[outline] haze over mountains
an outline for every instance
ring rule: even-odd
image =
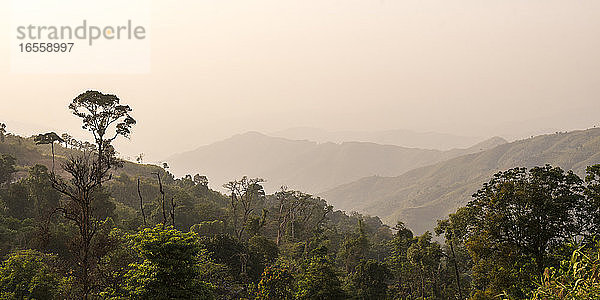
[[[281,185],[311,193],[319,193],[364,177],[376,175],[383,176],[397,176],[409,170],[439,162],[462,155],[477,152],[507,142],[501,138],[493,138],[465,149],[439,150],[411,148],[392,145],[384,145],[368,142],[319,143],[306,140],[296,140],[269,136],[256,132],[249,132],[187,152],[172,156],[166,160],[176,175],[193,174],[200,173],[208,176],[213,188],[219,189],[222,184],[244,175],[266,178],[265,188],[269,192],[277,191]]]
[[[342,143],[345,142],[369,142],[387,145],[395,145],[404,147],[415,148],[446,150],[458,148],[467,148],[483,140],[483,138],[478,137],[462,136],[433,132],[418,132],[400,129],[394,130],[366,131],[330,131],[322,129],[309,127],[296,127],[268,134],[277,137],[281,137],[296,140],[308,140],[321,143],[326,142]]]
[[[265,189],[269,192],[275,192],[281,185],[322,196],[337,209],[380,216],[386,223],[393,224],[400,220],[417,233],[432,230],[437,220],[443,218],[468,202],[472,194],[496,172],[519,166],[528,167],[543,165],[547,163],[576,171],[579,175],[583,175],[586,166],[600,162],[600,128],[542,135],[509,143],[501,138],[495,137],[464,149],[440,150],[413,148],[369,142],[344,142],[344,138],[357,137],[361,135],[353,132],[332,132],[300,128],[273,134],[291,138],[275,137],[255,132],[240,134],[225,140],[170,157],[167,161],[176,175],[201,173],[208,176],[213,188],[219,189],[222,184],[244,175],[266,178]],[[401,137],[405,131],[390,131],[381,135],[365,136],[372,140],[383,139],[393,143],[392,136]],[[452,140],[452,136],[448,136],[446,145],[466,143],[468,138]],[[309,141],[305,138],[342,141],[338,143]],[[422,137],[417,137],[412,142],[427,141]]]
[[[474,192],[496,172],[515,167],[530,167],[543,165],[548,163],[566,170],[572,169],[582,177],[586,166],[600,163],[600,130],[596,128],[565,133],[549,134],[505,144],[477,153],[469,154],[428,166],[412,170],[399,176],[391,177],[372,176],[333,189],[321,194],[338,209],[360,212],[380,216],[387,224],[393,224],[399,220],[405,222],[407,226],[417,233],[432,230],[437,220],[443,218],[468,202]]]

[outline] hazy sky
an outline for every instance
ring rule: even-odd
[[[36,127],[83,136],[78,120],[68,112],[67,105],[80,92],[93,89],[116,94],[135,109],[133,115],[138,121],[131,141],[118,143],[117,149],[127,156],[143,152],[151,159],[158,159],[247,130],[272,131],[299,126],[369,130],[402,128],[414,130],[485,136],[501,134],[509,138],[543,130],[583,128],[600,123],[600,1],[504,0],[474,1],[424,0],[404,1],[400,0],[230,1],[156,1],[152,3],[151,44],[151,73],[142,75],[25,75],[9,73],[9,44],[0,47],[0,118],[23,133]],[[8,24],[9,1],[0,0],[0,41],[9,40]]]

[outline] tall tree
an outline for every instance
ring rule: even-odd
[[[341,247],[340,251],[338,255],[341,261],[344,266],[346,273],[353,273],[358,265],[362,260],[367,258],[368,253],[369,249],[369,241],[366,235],[363,222],[359,218],[358,223],[357,233],[353,234],[346,237]]]
[[[159,186],[159,191],[161,195],[160,202],[163,220],[162,227],[166,226],[167,221],[166,208],[166,202],[165,198],[166,194],[162,183],[161,176],[159,172],[152,173],[156,175],[158,180]]]
[[[37,135],[34,139],[37,145],[38,144],[50,144],[51,146],[52,160],[52,173],[54,173],[55,159],[54,145],[55,141],[60,143],[65,141],[54,132],[48,132],[50,133],[41,134]]]
[[[531,288],[532,276],[543,273],[545,266],[558,264],[553,254],[566,242],[571,241],[582,234],[582,219],[584,203],[582,180],[571,171],[566,172],[559,168],[547,165],[528,170],[524,168],[516,168],[495,174],[493,178],[474,194],[474,199],[466,206],[471,210],[470,221],[467,225],[466,244],[474,260],[473,279],[476,288],[489,294],[497,294],[503,292],[514,298],[522,298]]]
[[[444,220],[438,220],[438,223],[435,229],[435,234],[444,236],[447,247],[449,253],[446,255],[452,265],[456,287],[456,293],[459,299],[464,299],[465,294],[462,285],[462,275],[464,270],[459,261],[461,257],[458,252],[459,248],[463,250],[465,249],[465,243],[466,231],[468,224],[471,219],[470,213],[473,211],[463,207],[458,209],[456,213],[450,214],[448,218]]]
[[[110,171],[110,166],[117,163],[110,161],[114,156],[105,157],[108,163],[103,165],[103,169],[96,169],[100,166],[94,162],[89,153],[85,153],[76,157],[72,157],[65,162],[62,167],[70,176],[69,181],[53,174],[51,177],[52,187],[67,197],[67,201],[58,208],[65,218],[73,222],[76,226],[78,230],[78,237],[74,244],[73,252],[77,260],[78,270],[78,274],[77,278],[81,286],[81,297],[87,300],[92,290],[94,281],[91,275],[94,263],[98,262],[94,258],[102,255],[102,251],[101,247],[93,247],[93,241],[98,232],[101,223],[94,210],[94,200],[98,200],[101,190],[100,186],[102,182],[110,179],[105,175]]]
[[[277,202],[275,208],[277,211],[277,231],[276,242],[279,246],[286,236],[290,241],[295,242],[299,240],[304,242],[305,246],[304,255],[308,254],[308,248],[310,247],[311,239],[320,229],[326,219],[326,217],[334,208],[327,204],[323,199],[298,191],[289,190],[284,186],[274,195]]]
[[[306,211],[310,203],[309,199],[313,196],[297,191],[288,190],[286,186],[282,186],[280,191],[274,195],[278,202],[278,221],[276,242],[279,246],[289,227],[290,235],[293,240],[296,236],[296,222],[298,217],[301,212]]]
[[[138,176],[137,181],[137,191],[139,199],[140,210],[142,215],[143,223],[144,227],[148,226],[147,225],[145,212],[144,207],[143,199],[140,188],[140,179]]]
[[[385,261],[393,275],[395,295],[398,298],[408,298],[412,289],[410,284],[411,274],[411,267],[407,257],[407,252],[410,246],[414,243],[413,232],[405,226],[403,222],[398,222],[394,229],[396,232],[390,242],[389,240],[390,254],[385,260]]]
[[[105,151],[118,136],[129,137],[131,132],[131,127],[137,122],[129,115],[132,110],[128,105],[121,105],[120,100],[117,96],[96,91],[86,91],[75,98],[69,106],[73,114],[81,118],[83,122],[82,128],[88,130],[93,134],[98,153],[97,158],[98,170],[104,169],[103,165],[110,162],[105,160]],[[102,178],[97,176],[98,183],[101,184]]]
[[[290,194],[286,186],[282,186],[280,191],[274,194],[278,202],[278,215],[277,230],[276,243],[279,247],[285,230],[285,228],[289,219],[289,209],[286,209],[285,205],[288,200],[289,194]]]
[[[261,184],[265,181],[260,178],[249,178],[245,176],[240,180],[231,181],[223,186],[230,192],[230,206],[234,231],[237,238],[241,240],[244,234],[250,216],[256,208],[259,202],[263,200],[265,196],[265,192]]]
[[[431,233],[427,231],[422,235],[417,237],[407,250],[407,259],[417,270],[418,278],[420,282],[420,297],[425,298],[430,297],[440,298],[439,288],[436,281],[439,269],[440,261],[442,256],[442,252],[439,243],[433,242]]]

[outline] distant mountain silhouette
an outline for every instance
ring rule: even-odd
[[[468,202],[473,194],[498,171],[520,166],[527,167],[540,166],[547,163],[567,169],[572,169],[582,176],[586,166],[600,163],[600,129],[589,129],[587,130],[544,135],[500,145],[485,151],[462,156],[410,171],[395,177],[371,176],[333,189],[321,194],[338,209],[360,212],[379,216],[390,225],[400,220],[404,222],[417,233],[432,230],[437,220],[443,218]]]
[[[447,151],[418,149],[389,145],[382,145],[368,142],[320,143],[304,140],[294,140],[268,136],[254,131],[234,136],[228,139],[187,152],[175,155],[166,160],[176,175],[194,174],[199,173],[208,176],[212,188],[219,188],[222,184],[245,175],[267,179],[265,186],[268,192],[276,191],[282,185],[312,193],[318,193],[361,178],[374,175],[387,176],[396,176],[412,169],[432,164],[465,154],[477,152],[507,142],[501,138],[493,138],[466,149],[455,149]]]
[[[332,142],[336,143],[351,142],[370,142],[379,144],[392,145],[413,148],[447,150],[457,148],[466,148],[484,140],[481,138],[431,132],[416,132],[408,130],[401,130],[361,131],[329,131],[317,128],[307,127],[296,127],[268,134],[277,137],[281,137],[296,140],[307,140],[319,142]]]

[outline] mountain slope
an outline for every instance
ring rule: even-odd
[[[368,177],[333,189],[321,194],[337,208],[348,211],[353,210],[381,217],[388,225],[400,220],[404,222],[417,233],[432,229],[437,219],[441,219],[467,203],[474,192],[496,172],[518,166],[531,167],[548,163],[583,174],[586,166],[600,163],[600,129],[590,129],[586,130],[547,135],[500,145],[488,150],[458,157],[432,165],[410,171],[396,177]]]
[[[309,140],[322,143],[327,142],[341,143],[353,141],[364,142],[368,142],[414,148],[446,150],[457,148],[465,148],[481,141],[481,138],[475,137],[460,136],[433,132],[416,132],[408,130],[357,131],[329,131],[317,128],[305,127],[296,127],[276,132],[269,134],[272,136],[286,138],[296,140]]]
[[[212,188],[218,188],[223,184],[244,175],[266,178],[265,188],[270,192],[277,190],[282,185],[312,193],[320,192],[370,175],[395,176],[415,168],[425,166],[467,153],[471,153],[507,142],[500,138],[494,138],[467,149],[455,149],[447,151],[428,150],[362,142],[328,143],[318,143],[304,140],[300,141],[268,136],[255,132],[248,132],[192,151],[172,156],[167,161],[176,175],[201,173],[208,176]]]
[[[36,145],[32,137],[25,138],[20,136],[10,134],[6,136],[5,142],[0,144],[0,154],[6,154],[16,158],[16,163],[17,171],[15,175],[15,179],[26,176],[28,172],[28,168],[36,164],[44,165],[50,170],[52,166],[51,145]],[[123,161],[123,167],[113,171],[113,175],[119,175],[124,173],[132,177],[138,177],[154,179],[153,172],[159,172],[163,169],[155,165],[143,164],[139,164],[127,161]],[[74,149],[67,149],[58,143],[54,143],[55,157],[55,169],[56,173],[63,176],[68,175],[62,170],[61,166],[68,157],[81,154],[81,151]]]

